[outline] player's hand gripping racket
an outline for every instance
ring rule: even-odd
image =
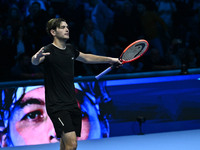
[[[123,64],[131,62],[137,60],[139,58],[148,50],[149,44],[146,40],[142,39],[140,40],[138,40],[132,43],[124,49],[124,50],[119,58],[119,59],[122,63]],[[101,78],[101,77],[109,72],[118,65],[115,65],[117,64],[113,65],[109,67],[98,75],[94,77],[97,79],[97,80]]]

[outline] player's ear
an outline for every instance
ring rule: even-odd
[[[54,29],[51,29],[50,32],[52,36],[55,36],[55,32],[56,33]]]

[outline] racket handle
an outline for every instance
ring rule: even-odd
[[[94,77],[98,80],[104,75],[111,71],[113,67],[111,67],[113,66],[109,67],[98,75]]]

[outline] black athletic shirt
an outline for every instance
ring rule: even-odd
[[[65,50],[62,50],[58,48],[52,44],[48,44],[50,45],[45,46],[45,52],[50,52],[50,55],[46,56],[45,55],[44,66],[45,79],[44,77],[45,93],[46,105],[48,114],[50,114],[61,110],[65,110],[69,109],[77,104],[75,97],[74,78],[74,61],[79,55],[79,51],[76,50],[71,44],[67,44]]]

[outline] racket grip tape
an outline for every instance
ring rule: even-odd
[[[111,67],[113,66],[109,67],[98,75],[94,77],[98,80],[104,75],[111,71],[113,67]]]

